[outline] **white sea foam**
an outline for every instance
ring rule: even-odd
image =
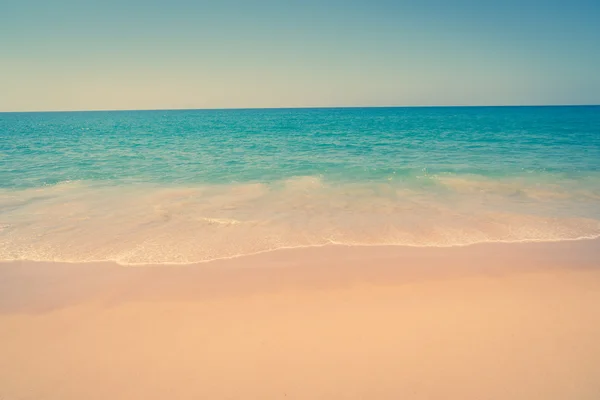
[[[600,237],[599,203],[590,195],[593,189],[554,183],[532,185],[527,181],[495,182],[481,178],[440,179],[440,184],[426,189],[401,183],[343,183],[329,184],[318,177],[303,177],[272,184],[208,185],[193,187],[122,186],[92,185],[85,182],[18,191],[0,190],[0,260],[28,259],[77,262],[111,260],[124,264],[168,263],[193,263],[293,247],[320,246],[330,244],[363,245],[457,246],[485,242],[557,241]]]
[[[199,220],[208,222],[209,224],[226,225],[235,225],[243,223],[242,221],[237,220],[233,219],[221,218],[217,218],[201,217]]]

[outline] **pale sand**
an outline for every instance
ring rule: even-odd
[[[426,249],[383,247],[334,247],[288,250],[192,266],[122,267],[110,264],[61,264],[20,262],[0,264],[0,399],[460,399],[600,399],[600,241],[585,241],[544,244],[510,245],[499,244],[447,249]]]

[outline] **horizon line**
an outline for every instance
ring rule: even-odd
[[[97,109],[75,110],[34,110],[12,111],[0,111],[0,114],[33,113],[65,113],[88,112],[121,112],[144,111],[221,111],[268,110],[300,110],[323,109],[367,109],[412,108],[508,108],[512,107],[516,108],[537,107],[598,107],[600,104],[501,104],[497,105],[398,105],[376,106],[319,106],[275,107],[241,107],[187,108],[158,108],[136,109]]]

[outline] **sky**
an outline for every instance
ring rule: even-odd
[[[396,0],[281,0],[195,0],[103,0],[0,0],[0,111],[290,107],[575,104],[600,104],[600,1],[512,0],[501,1],[435,0],[410,1]]]

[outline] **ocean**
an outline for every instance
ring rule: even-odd
[[[557,241],[600,238],[600,106],[565,107],[455,107],[124,111],[30,113],[0,113],[0,261],[17,260],[84,262],[112,260],[122,264],[187,264],[294,247],[329,245],[459,246],[485,242]]]

